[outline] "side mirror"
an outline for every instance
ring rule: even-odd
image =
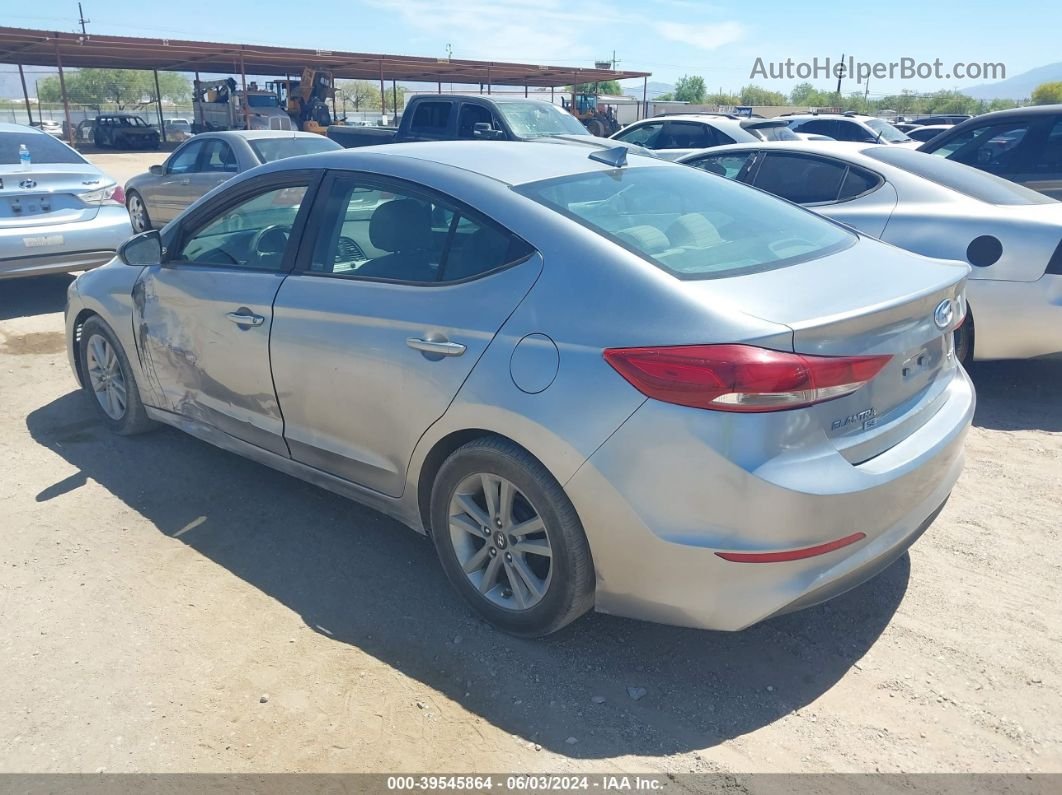
[[[120,246],[117,253],[118,258],[125,264],[140,267],[161,264],[163,249],[159,230],[149,230],[132,237]]]
[[[155,176],[160,176],[164,175],[165,171],[163,165],[152,165],[149,169],[149,173]]]
[[[478,139],[491,140],[497,140],[502,139],[506,136],[503,131],[494,129],[489,122],[478,122],[473,124],[473,137]]]

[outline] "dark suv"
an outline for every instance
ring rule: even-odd
[[[132,114],[115,113],[99,115],[94,119],[93,134],[94,144],[99,147],[134,149],[159,149],[160,137],[157,129],[151,126],[139,116]]]
[[[975,117],[956,126],[921,146],[919,150],[948,158],[1013,181],[1057,199],[1062,199],[1062,105],[1050,105],[998,111]]]

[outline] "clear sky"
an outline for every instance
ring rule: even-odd
[[[619,68],[653,72],[653,80],[670,83],[685,73],[702,75],[709,89],[736,89],[749,82],[787,93],[799,79],[749,79],[757,57],[769,62],[838,58],[843,53],[867,62],[891,62],[906,57],[930,62],[939,57],[947,69],[955,62],[1003,62],[1008,77],[1061,59],[1062,4],[1055,0],[932,2],[925,0],[865,0],[856,4],[815,0],[610,0],[202,0],[82,0],[92,32],[446,57],[448,44],[454,57],[582,66],[617,55]],[[76,29],[77,0],[3,0],[2,24],[64,30]],[[989,80],[934,79],[903,81],[871,79],[871,96],[908,89],[918,92],[972,86]],[[811,80],[820,88],[832,87],[832,79]],[[857,90],[853,81],[844,90]]]

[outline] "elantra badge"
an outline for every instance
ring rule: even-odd
[[[945,299],[938,304],[934,311],[933,317],[935,325],[940,329],[944,330],[950,327],[954,316],[954,312],[951,300]]]
[[[32,179],[25,179],[19,182],[19,187],[25,189],[31,189],[37,187],[37,182]]]

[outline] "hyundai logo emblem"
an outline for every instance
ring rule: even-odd
[[[32,179],[25,179],[19,182],[19,187],[26,189],[31,189],[37,187],[37,182]]]
[[[951,325],[954,314],[952,303],[950,300],[945,299],[938,304],[935,309],[933,315],[934,322],[937,327],[942,330],[947,329]]]

